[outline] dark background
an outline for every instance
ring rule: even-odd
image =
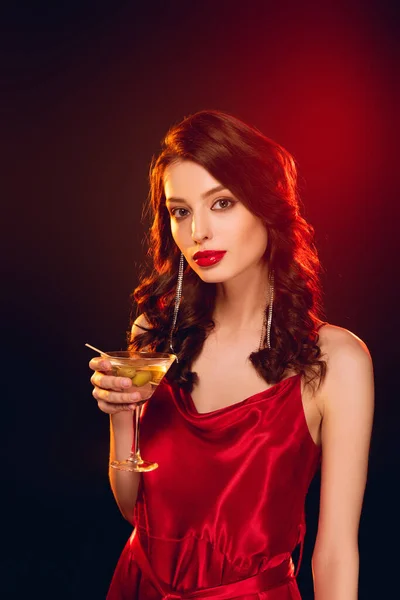
[[[198,109],[215,108],[233,113],[284,145],[298,159],[305,216],[314,226],[324,272],[326,319],[348,329],[366,341],[374,361],[376,380],[376,409],[368,480],[360,528],[360,599],[394,598],[398,526],[396,484],[399,472],[398,315],[399,200],[398,195],[398,81],[399,33],[395,2],[266,2],[104,2],[8,3],[1,13],[2,249],[3,388],[2,549],[0,592],[3,598],[104,599],[116,561],[132,528],[119,515],[108,485],[108,420],[92,401],[88,362],[93,353],[84,346],[85,341],[107,350],[124,347],[129,322],[130,298],[144,253],[142,209],[147,193],[148,165],[168,127]],[[310,560],[317,521],[319,481],[316,477],[307,499],[308,531],[299,584],[305,600],[313,598]]]

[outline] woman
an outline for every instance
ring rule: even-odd
[[[310,482],[321,462],[320,518],[312,560],[315,600],[357,600],[359,564],[357,536],[366,480],[373,413],[373,368],[366,345],[350,331],[321,321],[319,265],[311,227],[300,214],[294,160],[286,150],[236,118],[217,111],[202,111],[183,120],[167,133],[161,154],[153,162],[150,175],[152,222],[149,250],[152,269],[134,292],[138,316],[131,329],[131,348],[174,352],[178,358],[142,414],[141,450],[148,460],[158,460],[160,469],[143,475],[110,469],[111,486],[122,515],[136,527],[121,556],[107,599],[214,598],[281,600],[300,598],[296,582],[305,530],[304,501]],[[105,359],[91,360],[93,393],[101,410],[111,415],[110,460],[126,458],[133,443],[131,408],[141,394],[124,392],[131,380],[111,376]],[[300,557],[295,571],[291,555],[300,542]]]

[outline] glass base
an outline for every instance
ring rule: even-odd
[[[125,460],[119,461],[116,460],[111,462],[110,465],[112,468],[123,471],[136,472],[148,472],[154,470],[158,468],[158,464],[149,462],[144,460],[140,458],[133,456]]]

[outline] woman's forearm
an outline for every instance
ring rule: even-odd
[[[314,594],[315,600],[358,600],[359,564],[359,554],[357,548],[350,551],[343,550],[339,555],[326,557],[320,556],[313,556],[312,561],[312,569],[314,584]]]
[[[110,485],[115,499],[120,510],[125,519],[133,524],[133,516],[137,495],[140,478],[140,473],[124,471],[121,471],[110,467],[109,472]],[[114,460],[125,460],[130,454],[133,442],[134,429],[133,424],[133,417],[131,411],[123,411],[110,416],[110,462]]]

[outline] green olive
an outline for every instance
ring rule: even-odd
[[[131,366],[117,366],[117,376],[122,377],[127,377],[132,379],[136,374],[136,368]]]
[[[153,374],[149,371],[142,371],[137,373],[136,374],[132,379],[132,384],[137,387],[139,387],[143,386],[148,383],[151,379]]]

